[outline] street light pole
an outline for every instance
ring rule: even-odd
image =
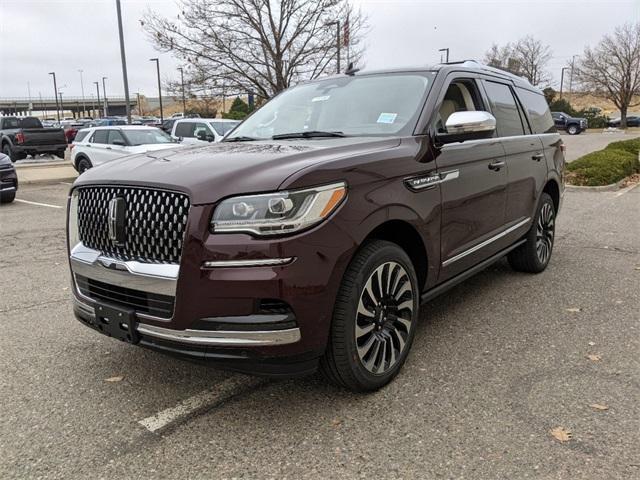
[[[53,76],[54,90],[54,95],[56,103],[56,113],[58,122],[60,122],[60,116],[58,100],[58,92],[55,72],[48,72],[50,73],[48,74]]]
[[[97,96],[98,112],[98,118],[102,117],[101,116],[99,111],[100,109],[100,101],[99,86],[99,82],[95,81],[97,82],[92,82],[95,84],[96,88]]]
[[[445,61],[445,63],[449,63],[449,48],[443,48],[438,50],[440,52],[446,52]],[[442,60],[442,54],[441,56],[441,62]]]
[[[562,99],[563,88],[564,74],[565,70],[569,70],[571,68],[567,67],[563,67],[561,71],[561,81],[560,86],[559,99]]]
[[[161,87],[160,72],[159,65],[159,59],[157,58],[153,58],[149,60],[156,63],[157,73],[158,92],[159,96],[159,103],[160,109],[161,123],[164,121],[163,112],[162,100]]]
[[[184,80],[183,69],[182,67],[178,67],[179,72],[180,70],[181,76],[181,82],[182,94],[183,112],[183,116],[186,116],[186,110],[185,91]]]
[[[103,92],[104,112],[104,116],[107,117],[108,115],[108,103],[107,99],[105,81],[109,77],[102,77]]]
[[[83,115],[87,114],[86,113],[85,97],[83,83],[83,71],[84,70],[80,69],[77,71],[80,73],[81,89],[82,97]]]
[[[123,74],[123,78],[125,93],[125,101],[126,103],[125,108],[127,117],[127,121],[130,126],[131,122],[131,115],[128,82],[125,52],[123,30],[122,24],[121,5],[120,0],[116,0],[116,4],[117,12],[120,46],[122,68]]]
[[[571,69],[570,73],[569,86],[569,94],[572,94],[572,85],[574,70],[575,58],[579,56],[578,54],[572,56]]]

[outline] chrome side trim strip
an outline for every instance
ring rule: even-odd
[[[5,192],[11,192],[16,190],[16,188],[14,187],[10,187],[2,188],[0,185],[0,191]]]
[[[521,227],[525,225],[531,220],[528,216],[527,218],[510,227],[496,235],[448,259],[442,263],[442,266],[445,267],[477,251],[487,246],[497,240],[511,233]]]
[[[225,268],[248,267],[256,267],[273,266],[286,265],[292,263],[295,259],[295,257],[289,257],[285,258],[264,259],[242,260],[209,261],[203,263],[203,268]]]
[[[429,188],[447,181],[453,180],[459,178],[459,170],[448,171],[405,179],[405,183],[412,191],[418,191]]]
[[[299,328],[271,331],[216,331],[194,330],[189,329],[183,330],[174,330],[146,324],[138,324],[137,329],[139,333],[166,340],[198,345],[225,346],[234,346],[238,347],[247,346],[280,345],[294,343],[300,340],[301,336]]]

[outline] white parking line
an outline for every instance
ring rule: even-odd
[[[161,411],[154,415],[138,421],[138,423],[151,432],[157,432],[169,426],[185,419],[197,413],[208,410],[251,388],[255,387],[265,382],[264,379],[242,375],[234,375],[211,388],[195,395],[182,401],[175,406]]]
[[[29,201],[20,199],[16,199],[13,201],[18,202],[33,205],[46,207],[59,209],[64,208],[61,206],[54,205],[42,203]]]
[[[638,187],[638,184],[636,184],[625,188],[618,192],[615,196],[618,197],[623,195],[637,187]]]

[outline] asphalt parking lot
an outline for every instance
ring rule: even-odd
[[[567,148],[566,153],[566,159],[569,163],[588,153],[605,148],[609,143],[622,140],[626,140],[640,137],[640,131],[634,128],[624,132],[603,133],[603,130],[589,130],[578,135],[570,135],[562,133],[562,139]]]
[[[423,307],[418,334],[406,366],[394,382],[375,394],[355,395],[330,386],[317,376],[294,380],[271,381],[222,372],[116,342],[84,327],[72,317],[64,235],[66,184],[22,187],[14,204],[0,206],[0,321],[0,409],[0,478],[488,478],[640,479],[640,186],[615,192],[570,191],[566,195],[558,226],[555,250],[549,269],[537,276],[515,273],[502,261]],[[571,431],[569,440],[561,443],[562,431]]]

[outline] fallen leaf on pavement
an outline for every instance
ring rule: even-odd
[[[573,308],[567,308],[566,311],[569,312],[576,313],[581,311],[581,309],[576,307],[571,307]]]
[[[111,377],[104,380],[107,382],[111,382],[111,383],[115,382],[119,382],[123,380],[123,376],[113,376],[115,377]]]
[[[589,354],[585,356],[590,360],[596,362],[601,360],[601,356],[597,354]]]
[[[568,442],[568,441],[572,439],[572,435],[571,431],[563,427],[560,426],[550,430],[550,434],[557,440],[562,443]]]
[[[332,425],[335,427],[339,426],[340,424],[341,426],[342,420],[338,419],[334,419],[332,422]]]
[[[596,345],[595,342],[588,342],[589,347],[590,346],[594,346]]]
[[[640,271],[640,266],[636,266],[635,269],[636,270]]]
[[[603,411],[605,411],[609,409],[609,407],[605,405],[599,404],[591,404],[590,407],[596,410]]]

